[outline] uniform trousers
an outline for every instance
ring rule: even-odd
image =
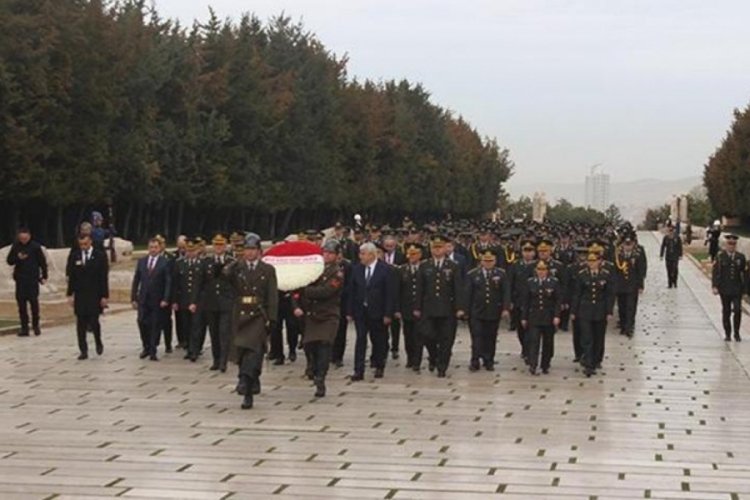
[[[430,362],[436,366],[439,372],[445,372],[449,365],[455,340],[457,325],[457,320],[452,317],[427,317],[423,319],[423,337],[428,350],[430,353]]]
[[[495,357],[498,332],[500,320],[485,320],[472,317],[469,322],[471,338],[471,359],[472,363],[478,363],[482,361],[485,367],[493,366]]]
[[[606,319],[598,320],[580,318],[578,319],[581,337],[582,357],[582,363],[584,367],[592,370],[596,368],[600,365],[603,359],[605,344],[605,336],[607,323]]]
[[[739,335],[742,315],[742,295],[735,295],[721,294],[720,296],[722,307],[722,320],[725,336],[729,337],[732,332],[737,335]]]
[[[531,368],[536,369],[538,366],[541,346],[541,369],[549,369],[551,360],[554,355],[554,339],[555,329],[554,325],[530,325],[527,334],[527,345],[528,363]]]

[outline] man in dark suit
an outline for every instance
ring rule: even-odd
[[[161,244],[158,238],[150,238],[148,248],[148,255],[140,259],[137,264],[131,288],[131,300],[133,308],[138,311],[138,322],[143,349],[140,355],[141,359],[148,357],[153,361],[158,361],[156,349],[159,339],[161,327],[161,311],[168,306],[171,295],[171,280],[170,267],[166,259],[161,253]]]
[[[89,329],[93,332],[98,356],[103,353],[103,347],[99,317],[108,304],[109,293],[108,280],[108,257],[103,250],[93,247],[92,236],[83,234],[79,239],[79,249],[74,252],[72,265],[68,281],[67,294],[68,300],[73,306],[77,321],[77,336],[80,353],[78,360],[84,360],[88,358],[88,346],[86,336]]]
[[[7,265],[14,266],[13,277],[16,285],[15,292],[21,326],[18,336],[29,336],[29,316],[28,311],[29,305],[31,310],[31,321],[33,330],[36,336],[41,335],[40,324],[39,301],[39,285],[46,283],[48,276],[48,267],[41,245],[31,239],[31,234],[29,228],[21,227],[17,233],[17,240],[10,249],[7,258]]]
[[[446,258],[456,263],[460,273],[461,278],[465,281],[466,276],[468,271],[469,265],[466,257],[460,253],[456,251],[456,244],[451,240],[446,243],[445,250]]]
[[[377,259],[377,247],[372,243],[361,244],[359,254],[360,262],[352,266],[352,276],[347,313],[348,319],[355,322],[356,334],[354,372],[350,380],[355,381],[363,380],[368,334],[372,345],[372,363],[375,369],[375,378],[383,378],[387,354],[387,334],[386,329],[391,323],[394,311],[394,305],[389,267]]]

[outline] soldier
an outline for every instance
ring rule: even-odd
[[[239,367],[239,380],[236,391],[243,396],[242,409],[252,408],[254,395],[260,393],[260,378],[268,333],[277,317],[278,295],[276,272],[272,266],[261,261],[261,239],[256,233],[246,233],[242,258],[234,261],[225,266],[222,271],[228,279],[235,291],[235,316],[230,344],[230,357]]]
[[[187,350],[187,358],[194,362],[197,358],[199,329],[201,325],[200,316],[201,312],[198,307],[204,276],[204,267],[197,254],[198,250],[195,240],[191,239],[185,241],[185,254],[175,262],[172,278],[172,308],[175,314],[175,320],[178,345]]]
[[[548,374],[551,360],[554,354],[554,333],[560,322],[563,300],[562,285],[557,278],[549,274],[550,270],[545,260],[539,260],[535,266],[536,276],[528,279],[525,296],[523,301],[522,324],[527,331],[527,361],[531,375],[537,375],[537,368],[539,361],[540,342],[542,346],[541,359],[541,366],[543,374]]]
[[[516,252],[513,245],[511,232],[502,232],[499,236],[499,244],[496,249],[497,261],[497,266],[508,272],[511,266],[516,262],[517,258]]]
[[[418,330],[419,326],[419,320],[415,318],[413,313],[416,308],[418,272],[421,264],[422,250],[419,245],[412,243],[405,247],[407,262],[398,267],[395,273],[397,285],[395,317],[403,323],[404,343],[407,359],[406,367],[418,373],[421,368],[420,364],[422,349],[422,339]]]
[[[450,361],[457,328],[457,319],[463,318],[465,309],[465,292],[459,268],[456,263],[445,257],[445,244],[447,240],[443,235],[435,235],[431,241],[431,250],[432,258],[423,263],[420,268],[417,284],[417,308],[413,313],[414,317],[422,321],[422,333],[430,355],[430,368],[436,367],[439,379],[445,377]]]
[[[323,245],[323,257],[325,265],[323,273],[315,282],[299,291],[294,293],[292,297],[295,317],[303,320],[303,340],[306,354],[309,358],[316,390],[314,396],[318,398],[324,397],[326,393],[325,380],[331,358],[331,347],[336,335],[339,322],[341,296],[344,285],[344,275],[338,263],[339,244],[331,239]]]
[[[101,355],[103,351],[99,318],[103,310],[107,308],[109,295],[108,276],[109,267],[108,258],[104,250],[93,247],[93,243],[90,235],[84,235],[79,238],[79,249],[74,255],[74,264],[68,281],[67,294],[68,300],[74,309],[79,350],[79,360],[84,360],[88,358],[88,346],[86,338],[89,329],[93,332],[97,354]]]
[[[511,297],[512,304],[511,317],[511,329],[517,330],[517,335],[521,348],[521,356],[524,360],[527,359],[526,339],[526,331],[521,322],[523,299],[526,293],[525,289],[528,283],[528,279],[532,277],[536,266],[535,251],[535,246],[530,239],[524,239],[521,243],[521,259],[516,261],[510,269]]]
[[[344,257],[343,252],[345,247],[339,246],[339,251],[337,263],[344,276],[344,285],[340,300],[340,310],[338,327],[332,350],[332,363],[338,368],[342,367],[346,346],[346,338],[348,326],[347,313],[347,309],[351,284],[352,263]]]
[[[709,226],[706,231],[706,235],[704,245],[708,245],[711,262],[715,262],[717,256],[719,251],[719,246],[720,236],[722,231],[721,224],[719,220],[715,220],[712,226]]]
[[[488,248],[480,258],[480,266],[470,271],[467,277],[467,309],[469,317],[469,326],[471,337],[471,358],[469,368],[471,372],[479,371],[481,362],[486,370],[494,371],[496,344],[500,319],[509,317],[510,303],[510,283],[505,271],[500,268],[496,267],[496,255]]]
[[[391,267],[391,275],[394,280],[393,284],[394,288],[398,286],[396,268],[402,265],[406,262],[406,258],[404,254],[398,246],[397,238],[390,232],[384,235],[383,240],[383,251],[384,249],[383,261]],[[399,359],[399,348],[401,332],[401,322],[398,318],[394,318],[388,329],[390,334],[390,351],[393,360]]]
[[[39,292],[40,284],[46,284],[48,277],[48,268],[45,256],[40,244],[32,240],[30,230],[24,226],[17,230],[17,238],[8,253],[7,264],[14,267],[13,272],[13,278],[15,282],[15,294],[21,326],[21,330],[17,335],[24,337],[29,336],[29,316],[28,309],[31,308],[31,324],[35,335],[41,335],[40,323]]]
[[[172,307],[165,307],[160,310],[160,328],[163,333],[165,344],[165,353],[173,353],[172,344],[173,332]],[[174,265],[178,257],[178,253],[169,252],[166,247],[166,239],[161,235],[157,234],[155,237],[159,241],[161,249],[161,254],[165,259],[168,265],[168,271],[171,277],[174,273]]]
[[[579,272],[588,268],[587,258],[589,253],[589,248],[584,246],[576,247],[577,257],[577,261],[570,269],[570,296],[571,303],[575,285]],[[573,348],[574,354],[574,363],[580,363],[583,356],[583,349],[581,341],[580,322],[576,319],[571,319]]]
[[[231,319],[235,300],[233,288],[228,279],[223,273],[223,268],[235,260],[227,254],[228,239],[222,234],[218,233],[212,238],[213,256],[204,260],[204,274],[202,290],[203,294],[201,306],[207,324],[210,337],[213,362],[210,369],[225,372],[227,367],[231,323]],[[196,357],[199,351],[193,350],[192,355]]]
[[[587,267],[579,271],[574,287],[571,304],[571,320],[578,320],[580,330],[582,350],[582,362],[587,378],[596,373],[596,369],[601,367],[604,351],[607,322],[612,319],[614,304],[614,285],[610,272],[602,267],[602,255],[592,252],[587,256]]]
[[[485,225],[480,228],[478,240],[470,245],[469,250],[469,254],[471,258],[470,266],[474,268],[479,266],[481,261],[481,256],[489,250],[496,254],[496,250],[491,241],[492,234],[489,227]]]
[[[683,256],[682,240],[675,234],[674,227],[670,226],[667,230],[667,235],[663,238],[660,253],[660,258],[666,261],[666,265],[668,281],[668,288],[676,288],[677,286],[679,261]]]
[[[617,297],[618,311],[621,334],[633,338],[638,296],[643,292],[645,276],[638,253],[635,247],[635,241],[633,235],[625,234],[622,243],[615,255],[615,286]]]
[[[722,307],[722,319],[725,335],[725,341],[731,341],[731,333],[734,332],[734,338],[737,342],[741,341],[740,331],[742,312],[742,297],[747,291],[747,285],[748,281],[746,256],[736,250],[738,238],[736,234],[726,233],[725,238],[725,248],[716,255],[712,271],[712,288],[714,295],[720,295]]]

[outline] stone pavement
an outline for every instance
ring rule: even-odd
[[[420,376],[404,369],[402,361],[390,362],[383,380],[352,384],[345,379],[352,365],[331,372],[328,397],[315,402],[301,363],[267,368],[254,410],[239,410],[240,397],[231,394],[235,375],[210,372],[208,360],[190,365],[178,351],[156,363],[138,360],[138,340],[132,312],[108,317],[104,322],[105,356],[78,363],[73,327],[55,327],[39,338],[0,337],[0,480],[0,499],[125,498],[230,499],[298,498],[467,499],[617,498],[750,499],[750,391],[746,344],[726,346],[716,328],[718,298],[711,297],[707,281],[685,260],[679,289],[667,291],[665,273],[657,258],[656,238],[645,232],[642,237],[650,255],[650,271],[633,340],[609,332],[604,374],[587,380],[572,363],[570,334],[557,334],[557,353],[550,376],[531,377],[523,368],[514,334],[502,331],[498,372],[468,373],[468,331],[461,329],[449,378],[440,380],[425,371]]]

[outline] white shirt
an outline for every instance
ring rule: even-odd
[[[366,265],[365,276],[366,280],[369,281],[374,275],[375,270],[377,262],[377,260],[374,261],[374,262],[367,266]]]

